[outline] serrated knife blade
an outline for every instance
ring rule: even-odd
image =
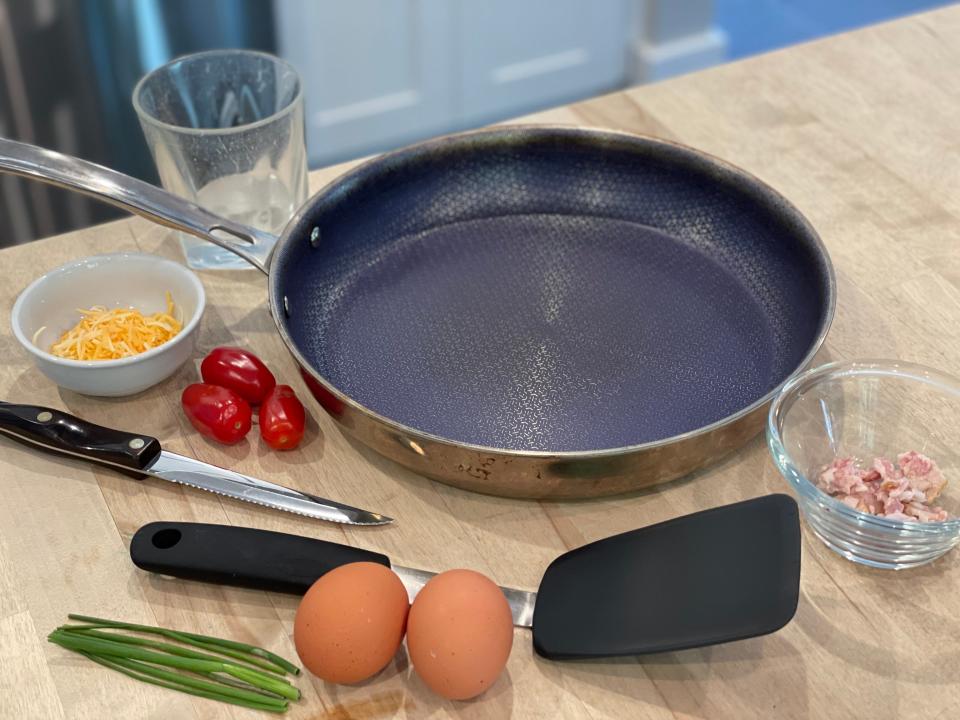
[[[157,459],[142,471],[158,478],[276,509],[333,522],[356,525],[380,525],[392,522],[392,518],[295,490],[168,451],[161,451]]]
[[[392,518],[296,490],[164,450],[156,438],[103,427],[55,409],[0,401],[0,432],[29,445],[119,469],[138,478],[147,475],[267,507],[327,521],[353,525],[380,525],[392,522]]]

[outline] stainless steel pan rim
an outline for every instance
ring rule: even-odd
[[[681,144],[616,130],[588,129],[558,125],[516,125],[467,132],[441,137],[373,158],[331,181],[304,204],[285,226],[280,238],[219,216],[159,188],[97,165],[25,144],[0,138],[0,170],[47,182],[99,198],[165,226],[184,231],[233,251],[268,275],[268,304],[280,336],[314,389],[336,401],[339,412],[326,408],[346,431],[377,452],[423,474],[466,489],[523,498],[571,498],[610,495],[670,480],[705,466],[736,449],[763,429],[762,411],[789,380],[809,364],[822,345],[833,319],[836,303],[836,277],[826,249],[809,222],[780,193],[736,166]],[[350,184],[376,168],[396,166],[414,154],[443,151],[471,141],[499,143],[539,134],[565,136],[582,142],[662,149],[710,176],[735,180],[738,186],[762,200],[796,228],[819,259],[822,310],[814,342],[788,376],[757,400],[723,419],[684,433],[635,445],[579,451],[517,450],[460,442],[413,428],[384,416],[346,396],[312,368],[289,335],[278,273],[269,271],[274,259],[310,238],[293,232],[306,223],[307,213],[329,194],[349,191]]]
[[[759,399],[739,411],[706,426],[658,440],[627,446],[584,451],[549,451],[508,449],[462,442],[425,432],[386,417],[363,405],[341,391],[315,370],[298,349],[286,329],[284,309],[278,304],[280,295],[276,273],[268,272],[268,294],[272,317],[284,343],[301,368],[343,404],[367,416],[408,440],[425,441],[473,451],[477,453],[520,458],[589,460],[636,453],[672,445],[720,430],[767,406],[786,384],[809,365],[822,346],[832,324],[836,305],[836,276],[829,254],[819,235],[806,218],[779,192],[752,174],[723,159],[680,143],[647,135],[600,127],[590,128],[559,124],[524,124],[499,126],[444,135],[372,157],[331,180],[304,203],[284,227],[273,254],[279,254],[285,246],[298,240],[290,235],[308,211],[322,197],[377,166],[400,161],[405,157],[473,137],[503,137],[531,131],[566,133],[570,135],[668,146],[706,161],[735,175],[778,200],[794,221],[803,226],[826,261],[828,290],[825,319],[810,350],[785,379]]]

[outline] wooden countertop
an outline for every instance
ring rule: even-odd
[[[155,434],[169,449],[394,516],[399,522],[385,529],[353,529],[302,519],[156,481],[136,482],[0,440],[0,717],[131,718],[253,717],[255,713],[133,682],[45,642],[45,635],[72,611],[207,632],[260,644],[294,659],[291,634],[296,598],[150,577],[132,567],[127,554],[128,539],[141,524],[157,519],[204,521],[275,529],[369,547],[409,565],[435,569],[468,566],[512,586],[534,588],[552,557],[585,542],[699,509],[786,489],[759,438],[715,468],[649,492],[597,501],[562,504],[497,499],[455,490],[414,475],[347,441],[311,400],[314,422],[303,450],[283,455],[263,450],[258,442],[223,449],[194,434],[177,407],[180,389],[197,377],[196,362],[133,400],[92,399],[56,389],[25,359],[9,330],[9,311],[18,292],[39,273],[82,255],[133,249],[179,258],[179,246],[169,232],[137,218],[0,251],[0,398],[63,408],[95,422]],[[773,185],[808,215],[830,249],[838,274],[839,311],[820,360],[860,357],[897,357],[960,373],[960,8],[953,7],[540,114],[528,120],[612,127],[674,139],[733,161]],[[895,573],[862,569],[831,553],[804,528],[802,593],[796,619],[775,635],[728,645],[611,663],[550,663],[534,656],[528,631],[518,630],[507,674],[477,702],[450,703],[431,695],[401,655],[381,675],[358,687],[334,687],[306,676],[297,682],[306,696],[288,715],[293,718],[713,718],[960,718],[960,552],[919,570]],[[266,310],[264,278],[254,271],[200,274],[209,294],[199,351],[228,342],[251,347],[306,398],[307,394]],[[342,166],[313,174],[315,187],[342,171]]]

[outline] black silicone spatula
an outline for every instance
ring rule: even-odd
[[[535,650],[546,658],[563,659],[633,655],[703,646],[766,634],[783,627],[794,615],[798,600],[800,569],[799,519],[796,503],[786,495],[771,495],[681,517],[600,540],[561,555],[548,566],[537,593],[502,587],[511,607],[515,625],[532,627]],[[309,538],[246,528],[190,523],[154,522],[139,529],[129,547],[134,564],[143,569],[181,578],[300,594],[325,572],[348,562],[369,561],[391,566],[404,582],[411,599],[434,573],[394,565],[382,554]]]

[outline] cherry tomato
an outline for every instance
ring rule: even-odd
[[[232,390],[253,406],[259,404],[276,385],[275,377],[261,360],[253,354],[240,348],[223,346],[216,348],[205,357],[201,364],[201,375],[205,383],[221,386]]]
[[[305,409],[289,385],[277,385],[261,404],[259,412],[259,425],[261,437],[272,448],[278,450],[287,450],[296,448],[303,436],[305,427]]]
[[[186,415],[195,429],[203,435],[225,444],[234,444],[242,440],[250,430],[252,413],[250,406],[244,399],[230,389],[206,383],[193,383],[182,392],[181,403]]]

